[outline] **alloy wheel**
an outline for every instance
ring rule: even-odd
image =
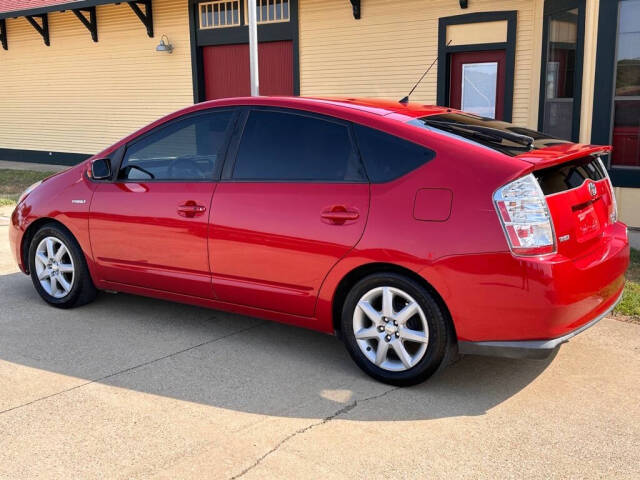
[[[385,370],[398,372],[408,370],[417,364],[425,355],[429,341],[429,327],[424,311],[420,306],[409,294],[398,288],[386,286],[381,286],[373,289],[364,294],[358,302],[353,315],[353,329],[356,341],[361,351],[373,364]]]
[[[37,246],[35,256],[35,261],[36,273],[40,284],[47,294],[58,299],[63,298],[69,294],[73,286],[75,274],[74,263],[68,248],[59,238],[50,236],[43,239]]]

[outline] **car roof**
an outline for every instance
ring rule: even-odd
[[[338,110],[349,110],[379,116],[397,115],[406,117],[408,119],[443,113],[453,110],[446,107],[427,105],[416,102],[410,102],[406,104],[386,99],[372,99],[351,97],[347,98],[337,97],[296,97],[274,96],[262,96],[258,97],[239,97],[208,101],[199,104],[201,108],[226,105],[263,105],[289,108],[312,109],[321,105],[329,108],[334,107]]]
[[[422,128],[419,135],[415,132],[407,137],[406,123],[415,118],[455,111],[450,108],[412,103],[404,104],[390,100],[375,99],[341,98],[266,96],[256,97],[235,97],[207,101],[189,106],[160,118],[136,131],[105,150],[98,155],[104,155],[118,148],[124,144],[152,129],[167,122],[187,114],[205,111],[212,108],[254,106],[296,109],[335,117],[373,127],[418,143],[417,137],[423,138],[426,132]]]

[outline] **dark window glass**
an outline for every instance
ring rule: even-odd
[[[222,111],[189,117],[172,123],[166,127],[162,127],[131,146],[126,151],[118,177],[120,179],[139,180],[209,180],[213,178],[213,173],[220,158],[233,111]]]
[[[575,82],[581,80],[575,78],[576,62],[578,43],[578,27],[579,13],[577,8],[548,15],[547,20],[547,44],[545,45],[547,57],[544,82],[543,131],[560,138],[571,139],[573,123],[573,108],[575,96],[574,92]]]
[[[510,123],[469,114],[447,113],[448,114],[432,115],[410,121],[410,124],[439,130],[462,137],[511,156],[522,154],[535,149],[540,149],[569,142],[558,139],[534,130],[516,126]]]
[[[359,125],[354,125],[359,149],[364,162],[368,177],[374,183],[386,182],[400,177],[429,161],[435,156],[434,152],[424,147],[377,130]]]
[[[640,0],[620,0],[619,5],[619,12],[616,61],[616,74],[612,139],[613,151],[611,159],[613,165],[631,167],[640,167],[640,4]]]
[[[598,181],[606,178],[606,174],[601,165],[599,158],[595,157],[586,157],[551,167],[534,172],[544,194],[549,195],[580,187],[587,179]]]
[[[233,178],[243,180],[284,181],[362,181],[366,178],[353,148],[348,129],[345,125],[309,116],[273,111],[251,111],[245,126],[234,169]]]

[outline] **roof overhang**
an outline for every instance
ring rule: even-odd
[[[102,5],[120,3],[127,3],[126,0],[78,0],[72,1],[66,0],[59,3],[44,5],[25,9],[6,11],[0,12],[0,19],[15,18],[21,17],[42,15],[48,13],[69,10],[74,10]],[[45,4],[50,2],[41,2]]]
[[[94,42],[98,42],[98,37],[96,7],[101,5],[114,4],[127,4],[146,28],[147,34],[150,38],[154,37],[152,7],[152,0],[40,0],[23,0],[18,4],[20,9],[8,11],[0,11],[0,45],[4,50],[8,50],[8,44],[6,24],[6,19],[24,17],[42,37],[45,45],[50,46],[50,38],[48,14],[52,12],[71,11],[89,31]],[[4,0],[0,0],[0,9],[12,8],[4,6]],[[21,7],[31,5],[31,7],[26,9]]]

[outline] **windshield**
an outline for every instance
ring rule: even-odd
[[[537,131],[515,126],[511,123],[464,113],[448,113],[444,114],[433,115],[415,119],[407,123],[427,128],[439,130],[456,135],[509,155],[514,156],[534,150],[570,142],[552,137]]]

